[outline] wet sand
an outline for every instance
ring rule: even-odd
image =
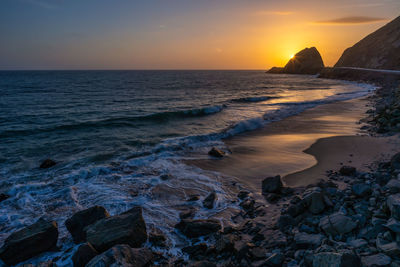
[[[327,170],[336,170],[344,163],[361,168],[375,161],[392,155],[399,146],[400,141],[397,137],[387,138],[376,138],[360,135],[367,135],[360,130],[360,119],[365,117],[368,101],[362,98],[322,105],[283,120],[271,123],[262,129],[236,136],[224,141],[233,153],[221,159],[210,159],[194,161],[191,163],[203,169],[217,171],[230,176],[236,177],[238,181],[254,192],[260,192],[261,182],[265,177],[280,174],[287,186],[305,186],[315,182],[322,178]]]

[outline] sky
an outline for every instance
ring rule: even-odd
[[[400,0],[311,0],[305,1],[291,0],[98,0],[0,0],[0,70],[46,69],[267,69],[273,66],[283,66],[293,54],[306,47],[315,46],[319,50],[326,66],[331,66],[336,63],[344,49],[351,46],[364,37],[400,15]]]

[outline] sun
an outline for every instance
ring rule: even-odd
[[[290,59],[293,59],[295,55],[293,54],[291,54],[290,57]]]

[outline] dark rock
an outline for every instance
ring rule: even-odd
[[[399,220],[400,220],[400,193],[392,195],[390,195],[387,199],[387,205],[391,213],[391,216],[396,219]]]
[[[80,245],[78,249],[75,252],[72,257],[73,265],[75,267],[83,267],[93,258],[98,255],[97,251],[88,243],[87,243]]]
[[[234,246],[235,236],[231,234],[227,234],[229,235],[224,235],[217,239],[215,247],[217,252],[219,253],[226,252],[231,252],[234,250]]]
[[[272,193],[279,193],[282,188],[283,185],[282,184],[281,178],[279,175],[274,177],[269,177],[265,178],[262,182],[262,190],[263,194]]]
[[[180,219],[182,219],[193,218],[196,212],[197,211],[193,208],[190,208],[186,210],[181,212],[179,215]]]
[[[363,183],[357,183],[359,184],[355,184],[352,186],[352,190],[353,194],[357,196],[358,197],[366,197],[370,195],[372,191],[371,188],[371,186]]]
[[[158,229],[154,229],[149,235],[149,242],[151,243],[155,246],[161,247],[165,247],[166,245],[166,238],[164,234]]]
[[[269,229],[265,229],[256,234],[253,239],[262,240],[264,241],[264,247],[267,248],[273,248],[275,249],[279,247],[286,246],[287,244],[287,238],[285,234],[278,230]]]
[[[212,209],[214,207],[214,203],[217,197],[216,193],[215,192],[211,192],[203,201],[203,205],[205,208]]]
[[[376,246],[378,250],[382,252],[386,255],[397,258],[400,256],[400,248],[397,242],[388,242],[379,237],[378,237],[376,241]]]
[[[294,237],[294,240],[298,248],[315,248],[321,245],[322,242],[325,237],[321,234],[314,234],[300,233],[296,233]]]
[[[190,238],[193,238],[202,236],[217,232],[221,229],[221,225],[219,221],[218,220],[210,219],[199,219],[195,220],[189,219],[184,219],[175,226],[178,230],[179,230],[185,235]]]
[[[275,203],[282,197],[278,194],[274,193],[265,193],[263,194],[266,200],[271,203]]]
[[[395,154],[391,159],[391,162],[390,162],[392,170],[396,170],[400,169],[400,153]]]
[[[208,153],[208,155],[215,157],[222,158],[224,155],[225,157],[225,152],[224,152],[221,150],[215,147],[213,147]]]
[[[393,218],[391,218],[384,226],[391,230],[391,231],[396,233],[400,233],[400,222]]]
[[[314,214],[318,214],[324,211],[325,207],[325,203],[324,196],[321,191],[317,188],[313,188],[306,191],[304,196],[303,199],[310,212]]]
[[[322,253],[315,254],[313,258],[313,267],[326,267],[330,266],[345,267],[359,267],[360,265],[360,261],[359,257],[355,254],[347,252],[343,253],[329,252],[320,252]]]
[[[6,194],[2,193],[0,193],[0,202],[1,202],[9,198],[10,196]]]
[[[56,163],[56,162],[50,159],[47,159],[45,160],[41,163],[40,168],[45,169],[45,168],[49,168],[57,164]]]
[[[182,248],[182,252],[188,254],[191,259],[199,259],[203,257],[206,253],[208,248],[206,244],[205,243],[202,243],[190,246],[189,246]]]
[[[353,230],[357,227],[357,222],[353,221],[351,218],[346,216],[339,212],[323,217],[320,221],[319,225],[324,232],[332,236],[334,236],[347,233],[352,231]]]
[[[384,254],[380,253],[381,254],[376,254],[374,255],[361,257],[361,262],[363,267],[386,267],[390,265],[392,261],[391,258]]]
[[[189,267],[216,267],[217,265],[209,261],[198,261],[200,262],[196,262],[189,265]]]
[[[267,73],[274,74],[283,74],[284,72],[284,68],[282,67],[273,67],[267,71]]]
[[[399,193],[400,191],[400,181],[396,179],[392,179],[386,184],[386,188],[388,188],[390,192],[390,193],[394,194],[392,193]]]
[[[85,228],[86,232],[87,241],[92,244],[97,251],[102,252],[118,244],[127,244],[133,248],[140,247],[147,239],[146,226],[142,216],[142,211],[141,207],[135,207],[122,214],[102,219],[91,225]]]
[[[246,198],[251,193],[247,191],[240,191],[237,196],[238,196],[238,198],[242,200]]]
[[[0,250],[0,257],[7,265],[14,265],[22,261],[24,261],[43,252],[55,250],[58,237],[58,229],[56,221],[50,222],[41,218],[35,223],[11,234],[5,241],[2,248]]]
[[[154,257],[151,251],[147,248],[132,248],[125,244],[121,245],[117,245],[109,249],[105,252],[93,258],[85,267],[110,267],[123,266],[148,267],[152,262]]]
[[[169,174],[164,174],[160,176],[161,180],[166,181],[166,180],[170,180],[173,176]]]
[[[275,253],[271,255],[271,256],[267,258],[265,262],[266,266],[275,267],[281,267],[283,263],[285,258],[283,254],[281,253]]]
[[[197,195],[190,195],[187,201],[190,202],[198,201],[200,198],[200,196],[196,194]]]
[[[290,205],[286,210],[285,213],[286,213],[292,216],[292,217],[296,217],[305,211],[306,209],[305,203],[302,200],[301,202],[294,204]]]
[[[397,17],[389,23],[370,34],[350,48],[346,49],[334,67],[354,67],[376,69],[400,70],[399,61],[400,63],[400,17]]]
[[[356,168],[351,166],[342,166],[340,170],[339,171],[341,175],[348,176],[352,176],[356,174]]]
[[[279,217],[277,224],[279,229],[282,231],[288,228],[289,227],[294,226],[296,223],[295,219],[292,216],[285,214]]]
[[[77,244],[86,241],[86,233],[84,230],[84,228],[96,222],[101,219],[109,217],[109,215],[105,208],[100,206],[95,206],[90,208],[80,211],[76,213],[70,218],[65,221],[66,227],[73,237],[73,241]]]
[[[255,201],[254,199],[248,199],[244,200],[244,201],[240,203],[240,205],[245,211],[249,212],[253,210],[254,209]]]

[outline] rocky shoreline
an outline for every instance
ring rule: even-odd
[[[195,219],[195,210],[189,209],[180,214],[181,221],[175,227],[177,231],[185,236],[192,242],[190,246],[182,248],[183,257],[169,257],[158,250],[166,246],[166,237],[156,229],[148,229],[142,215],[141,207],[135,207],[119,215],[110,216],[105,208],[96,206],[78,212],[64,222],[76,246],[73,251],[68,251],[74,266],[291,266],[319,267],[328,266],[400,266],[400,172],[400,154],[396,154],[390,162],[382,162],[369,172],[361,172],[350,166],[344,166],[339,170],[327,170],[326,177],[318,183],[302,188],[288,188],[283,185],[280,176],[266,178],[260,186],[260,190],[268,203],[258,201],[252,192],[240,191],[237,198],[241,208],[240,213],[231,218],[234,226],[223,226],[220,221],[212,218],[202,219]],[[0,249],[0,258],[8,265],[15,265],[49,251],[57,251],[58,227],[56,222],[40,218],[37,222],[10,235]],[[370,134],[394,134],[400,130],[400,110],[399,81],[395,79],[381,79],[379,83],[381,87],[370,100],[374,103],[375,109],[371,109],[364,120],[370,123]],[[217,197],[213,191],[202,201],[205,208],[212,208]],[[22,266],[55,266],[58,258],[37,264],[25,264]],[[223,157],[217,148],[210,153]]]

